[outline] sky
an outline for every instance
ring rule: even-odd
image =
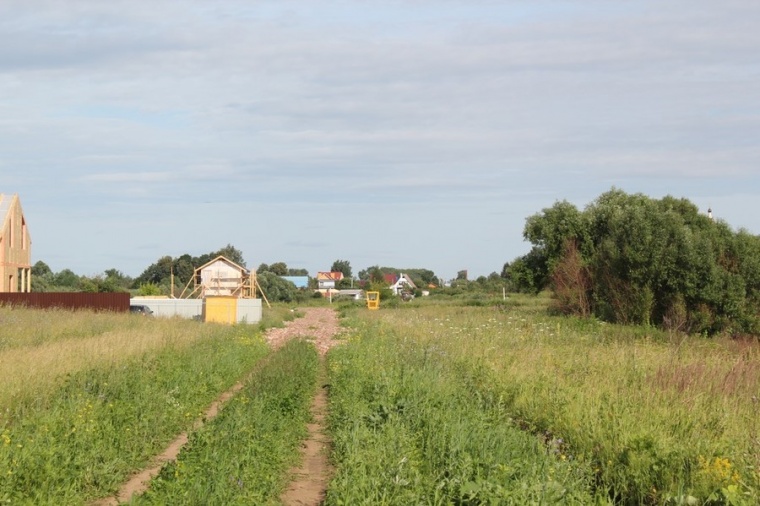
[[[755,0],[601,0],[368,0],[278,1],[232,0],[2,0],[0,14],[0,193],[19,194],[31,235],[33,262],[43,260],[53,269],[94,276],[112,267],[134,277],[162,256],[201,255],[231,244],[241,250],[249,267],[279,262],[317,274],[339,259],[350,261],[354,273],[373,265],[430,269],[447,280],[466,268],[471,278],[492,273],[531,248],[521,235],[527,217],[564,199],[582,209],[612,187],[657,198],[667,195],[688,199],[733,227],[760,234],[760,3]]]

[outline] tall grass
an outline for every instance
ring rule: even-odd
[[[299,456],[298,446],[306,433],[306,422],[310,419],[309,405],[314,391],[318,362],[316,348],[304,341],[291,341],[265,361],[238,395],[224,407],[220,415],[193,435],[176,462],[165,467],[144,496],[134,499],[133,504],[246,504],[274,504],[288,478],[287,471]]]
[[[77,504],[112,493],[131,472],[143,466],[177,434],[189,427],[207,405],[269,351],[255,326],[203,325],[193,321],[149,319],[127,315],[66,313],[17,310],[10,315],[31,326],[39,320],[47,330],[47,317],[59,322],[71,333],[65,337],[53,330],[49,340],[37,330],[3,327],[2,335],[9,344],[0,355],[4,370],[23,377],[24,381],[7,381],[2,388],[3,403],[0,440],[0,502],[44,504]],[[84,328],[79,333],[68,318],[80,322]]]
[[[595,321],[545,317],[538,312],[511,308],[419,306],[402,311],[356,312],[349,318],[358,329],[376,325],[376,335],[391,333],[425,348],[438,349],[441,365],[459,372],[459,379],[482,403],[504,407],[503,422],[516,424],[550,441],[561,440],[567,456],[590,467],[596,488],[622,504],[658,504],[689,499],[737,504],[760,504],[760,406],[757,397],[760,390],[760,351],[756,344],[669,336],[652,329],[605,325]]]
[[[537,438],[509,422],[503,404],[486,404],[460,380],[460,371],[449,360],[445,351],[430,340],[419,340],[386,323],[353,320],[354,334],[350,344],[332,350],[329,355],[330,385],[330,429],[334,442],[333,458],[338,470],[328,489],[326,504],[573,504],[584,505],[605,501],[592,495],[592,474],[585,464],[568,460],[560,443],[548,448]],[[394,316],[405,320],[410,313],[405,311]]]

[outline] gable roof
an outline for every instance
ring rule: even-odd
[[[204,264],[196,269],[196,271],[200,271],[209,266],[220,260],[234,267],[242,272],[248,272],[248,269],[241,266],[221,255],[220,255],[215,258]]]
[[[322,281],[338,281],[343,280],[344,276],[342,272],[338,271],[339,272],[317,272],[317,280]]]
[[[16,207],[21,215],[22,219],[22,222],[25,222],[23,211],[18,194],[7,195],[9,194],[0,193],[0,236],[1,238],[7,228],[7,223],[10,218],[12,210]],[[25,232],[25,240],[30,244],[32,240],[27,229]]]
[[[391,288],[399,288],[405,284],[414,289],[417,289],[416,285],[411,278],[406,273],[401,273],[398,277],[395,282],[391,284]]]
[[[391,273],[386,273],[388,274],[384,274],[384,280],[387,284],[392,285],[393,285],[397,282],[399,278],[398,275]]]
[[[15,195],[11,197],[4,194],[0,193],[0,235],[2,235],[5,229],[5,223],[8,218],[14,197],[16,197]]]

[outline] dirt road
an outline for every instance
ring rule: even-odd
[[[327,455],[329,442],[325,434],[324,418],[327,402],[325,390],[320,382],[318,390],[312,403],[313,422],[308,426],[309,435],[302,447],[303,463],[300,468],[291,470],[294,479],[280,499],[287,505],[317,505],[322,502],[331,471]],[[333,339],[341,330],[335,310],[327,308],[308,308],[300,310],[305,315],[287,323],[284,328],[270,328],[265,335],[265,339],[273,349],[277,349],[290,339],[303,338],[313,342],[318,350],[321,358],[337,342]],[[182,433],[159,455],[155,457],[151,466],[136,473],[121,487],[117,495],[102,499],[91,504],[98,506],[117,505],[130,500],[133,495],[139,495],[148,489],[150,480],[157,475],[165,464],[176,460],[179,453],[188,440],[188,433]],[[194,423],[194,430],[216,417],[220,407],[242,389],[245,380],[241,380],[211,404],[205,412],[203,417]]]

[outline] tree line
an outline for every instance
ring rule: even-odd
[[[32,267],[32,290],[36,292],[130,292],[141,295],[179,295],[192,280],[194,270],[221,255],[241,266],[247,267],[242,251],[229,244],[221,249],[197,256],[186,254],[177,257],[163,256],[149,266],[138,276],[133,278],[114,268],[94,276],[78,275],[68,268],[54,273],[45,262],[39,261]],[[303,268],[291,268],[284,262],[280,261],[269,264],[261,263],[256,270],[257,280],[261,288],[270,300],[289,302],[299,300],[312,295],[312,290],[317,288],[316,279],[310,278],[309,290],[300,290],[291,282],[281,277],[286,276],[309,276],[308,270]],[[433,271],[426,269],[402,269],[373,266],[359,272],[358,280],[354,278],[350,261],[340,258],[332,263],[330,271],[343,273],[344,279],[337,284],[336,289],[353,288],[355,280],[358,286],[371,283],[376,287],[384,284],[384,274],[404,272],[411,277],[417,286],[422,287],[439,282]]]
[[[724,222],[702,214],[691,201],[670,196],[655,200],[642,194],[629,194],[614,188],[600,196],[582,211],[567,201],[559,202],[526,219],[523,235],[533,246],[528,253],[505,265],[503,273],[514,290],[530,292],[552,289],[557,310],[567,314],[597,317],[606,321],[628,324],[657,325],[686,332],[712,334],[723,332],[757,334],[760,330],[760,238],[744,230],[734,231]]]

